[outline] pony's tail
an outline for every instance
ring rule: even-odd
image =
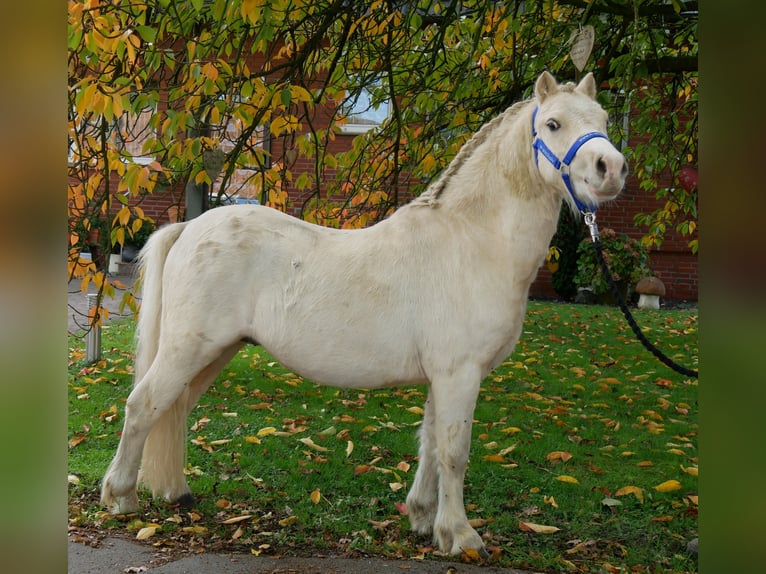
[[[136,349],[134,365],[135,383],[140,382],[151,366],[157,354],[160,337],[163,290],[162,278],[167,255],[185,227],[185,223],[176,223],[164,227],[153,233],[139,255],[142,299],[136,331]],[[182,470],[185,460],[187,399],[185,391],[177,400],[157,421],[149,433],[144,445],[139,480],[150,488],[154,496],[175,497],[187,489]]]

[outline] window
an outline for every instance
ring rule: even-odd
[[[252,132],[249,138],[239,150],[235,168],[226,182],[226,188],[221,188],[226,174],[223,168],[224,157],[234,151],[237,142],[250,122],[246,116],[247,110],[245,107],[239,110],[235,110],[219,126],[211,126],[211,137],[218,143],[218,148],[206,153],[206,168],[210,176],[214,178],[211,190],[213,199],[212,203],[221,202],[229,202],[229,198],[258,198],[262,187],[260,179],[254,177],[268,167],[267,142],[267,131],[264,125],[258,125]]]
[[[339,126],[342,133],[356,134],[363,133],[383,123],[389,114],[390,103],[388,99],[376,103],[373,89],[381,85],[381,81],[377,80],[372,89],[363,85],[358,94],[349,96],[340,110],[347,121]]]

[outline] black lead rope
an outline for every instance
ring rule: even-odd
[[[635,335],[645,348],[664,364],[680,374],[690,377],[698,378],[698,372],[687,368],[680,365],[663,353],[647,339],[636,322],[611,275],[611,273],[604,258],[597,225],[596,226],[595,214],[589,211],[583,211],[585,221],[589,228],[595,251],[598,260],[603,274],[609,286],[615,301],[617,301],[622,312]]]

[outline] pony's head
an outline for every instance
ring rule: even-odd
[[[605,134],[607,125],[607,114],[596,101],[596,84],[592,73],[587,74],[577,85],[571,84],[559,85],[548,72],[543,72],[535,83],[535,99],[532,126],[534,156],[542,177],[549,183],[562,191],[572,207],[580,211],[593,210],[601,203],[615,198],[623,189],[627,173],[627,164],[622,154],[610,143]]]

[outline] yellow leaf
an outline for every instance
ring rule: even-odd
[[[310,498],[313,504],[315,504],[315,505],[319,503],[321,499],[321,493],[320,489],[316,488],[318,489],[313,490],[310,495]]]
[[[533,532],[541,534],[551,534],[556,532],[560,530],[559,528],[553,526],[536,524],[531,522],[520,521],[519,526],[520,530],[527,532]]]
[[[136,539],[141,540],[147,539],[154,535],[159,528],[159,525],[153,525],[151,526],[147,526],[140,529],[136,535]]]
[[[393,483],[389,483],[389,486],[392,491],[396,492],[404,488],[404,484],[400,482],[391,482]]]
[[[347,441],[346,454],[347,458],[352,453],[354,449],[354,445],[353,441],[349,440]]]
[[[546,454],[546,459],[551,462],[559,460],[566,462],[572,458],[571,454],[565,451],[554,451]]]
[[[681,464],[681,470],[686,473],[692,476],[698,476],[698,466],[684,467]]]
[[[669,492],[677,490],[681,488],[680,482],[674,479],[663,482],[653,488],[660,492]]]
[[[549,504],[553,506],[554,508],[558,508],[559,507],[553,496],[548,497],[544,495],[543,499],[545,504]]]
[[[501,455],[497,454],[492,454],[488,455],[484,455],[482,458],[489,462],[496,462],[503,463],[507,462],[505,458]]]
[[[421,407],[413,406],[406,409],[409,412],[418,415],[424,415],[424,411]]]
[[[241,515],[234,517],[230,518],[223,521],[222,524],[233,524],[241,522],[248,519],[252,518],[252,515]]]
[[[200,536],[207,534],[208,530],[206,527],[197,525],[195,526],[185,527],[181,529],[184,533],[196,535]]]
[[[297,517],[295,515],[291,515],[283,519],[278,522],[280,526],[285,527],[290,525],[296,522],[297,521]]]
[[[321,452],[325,452],[329,450],[327,448],[317,444],[309,437],[299,438],[299,441],[308,447],[317,451]]]
[[[556,480],[563,482],[575,484],[578,484],[579,482],[576,478],[568,475],[560,475],[556,477]]]
[[[264,427],[258,431],[257,436],[262,438],[263,437],[274,434],[276,432],[276,428],[274,427]]]
[[[520,428],[516,427],[507,427],[503,429],[500,431],[506,434],[513,434],[517,433],[522,432]]]
[[[631,494],[635,495],[638,500],[642,503],[644,502],[643,494],[643,490],[639,487],[635,486],[626,486],[617,490],[614,494],[614,496],[622,496]]]
[[[247,443],[255,444],[259,444],[261,443],[260,439],[256,436],[245,436],[244,439]]]

